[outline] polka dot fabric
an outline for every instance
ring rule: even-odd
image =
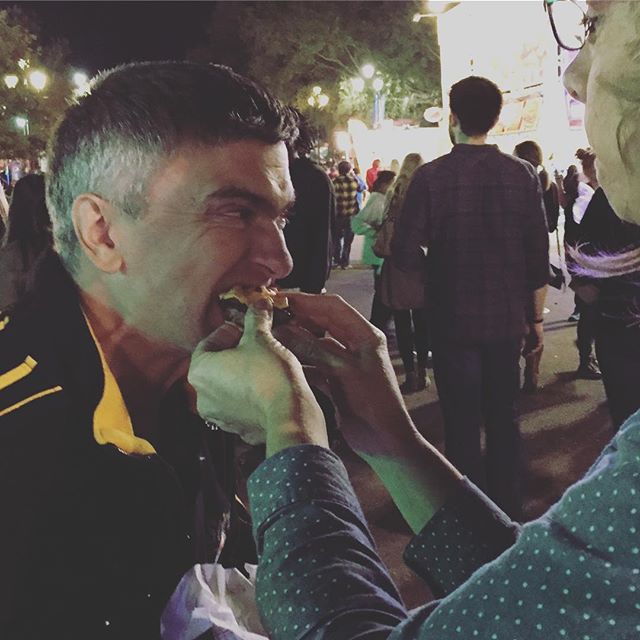
[[[494,560],[481,564],[514,536],[515,529],[491,503],[485,500],[467,483],[412,542],[405,556],[424,579],[449,594],[436,605],[432,603],[407,615],[385,568],[379,560],[341,462],[330,451],[308,445],[288,449],[266,461],[252,476],[249,485],[255,531],[261,556],[257,592],[264,623],[272,638],[291,640],[306,638],[421,640],[481,639],[486,640],[530,640],[556,638],[571,640],[640,640],[640,411],[629,420],[582,481],[572,486],[545,516],[523,527],[518,540]],[[477,562],[480,566],[465,582],[454,587]]]
[[[480,638],[487,640],[534,640],[538,638],[565,638],[569,640],[634,640],[640,638],[640,535],[640,414],[636,414],[609,446],[584,479],[570,488],[557,505],[542,518],[525,526],[517,543],[496,560],[481,568],[465,583],[441,602],[433,612],[417,612],[412,622],[401,625],[391,637],[395,640],[423,639]]]
[[[469,481],[464,479],[458,494],[439,510],[429,522],[424,531],[409,544],[404,555],[405,563],[427,581],[434,596],[441,597],[452,591],[472,575],[477,568],[494,559],[516,541],[519,529],[503,512]]]
[[[285,450],[266,460],[249,478],[248,488],[255,535],[260,559],[256,583],[256,595],[263,622],[270,638],[288,640],[310,637],[321,627],[328,637],[342,638],[343,625],[353,629],[360,625],[383,631],[385,637],[407,614],[394,585],[378,556],[357,500],[350,486],[346,470],[338,457],[328,450],[310,445],[302,445]]]

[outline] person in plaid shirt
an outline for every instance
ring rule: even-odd
[[[352,171],[352,164],[347,161],[343,161],[338,164],[339,175],[333,181],[336,199],[336,219],[333,238],[334,258],[334,263],[344,269],[348,267],[351,247],[354,236],[351,226],[351,218],[359,212],[357,196],[362,189]]]
[[[515,520],[521,519],[520,475],[520,434],[515,412],[522,338],[527,335],[524,354],[535,354],[543,348],[542,322],[546,285],[549,277],[548,234],[540,181],[531,164],[500,152],[496,146],[486,144],[486,137],[497,121],[503,104],[500,89],[486,78],[469,77],[452,86],[450,97],[451,114],[450,129],[455,143],[452,152],[420,167],[414,175],[395,226],[392,254],[395,263],[402,271],[425,269],[420,247],[427,247],[426,278],[432,330],[434,373],[445,424],[445,453],[452,463],[480,487]],[[486,432],[486,465],[482,459],[480,432],[483,422]]]

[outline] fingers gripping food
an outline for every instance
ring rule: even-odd
[[[273,320],[274,326],[282,325],[290,321],[292,317],[289,306],[287,297],[276,289],[263,286],[255,288],[245,287],[236,287],[220,295],[220,305],[222,309],[226,320],[242,326],[244,325],[244,316],[249,305],[253,304],[259,299],[263,298],[270,299],[273,304]]]

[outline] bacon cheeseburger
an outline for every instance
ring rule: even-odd
[[[236,287],[220,295],[220,306],[223,311],[225,320],[241,326],[244,326],[244,317],[248,306],[255,303],[259,299],[263,298],[270,299],[273,305],[273,325],[277,326],[285,324],[291,320],[293,316],[290,310],[287,297],[276,289],[263,286],[257,288],[243,287]]]

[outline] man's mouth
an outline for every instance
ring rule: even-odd
[[[219,296],[219,306],[222,310],[225,320],[244,327],[244,318],[248,306],[260,299],[270,299],[273,305],[274,317],[274,325],[284,324],[290,321],[292,317],[289,307],[287,297],[276,289],[263,286],[254,287],[248,286],[236,286]]]

